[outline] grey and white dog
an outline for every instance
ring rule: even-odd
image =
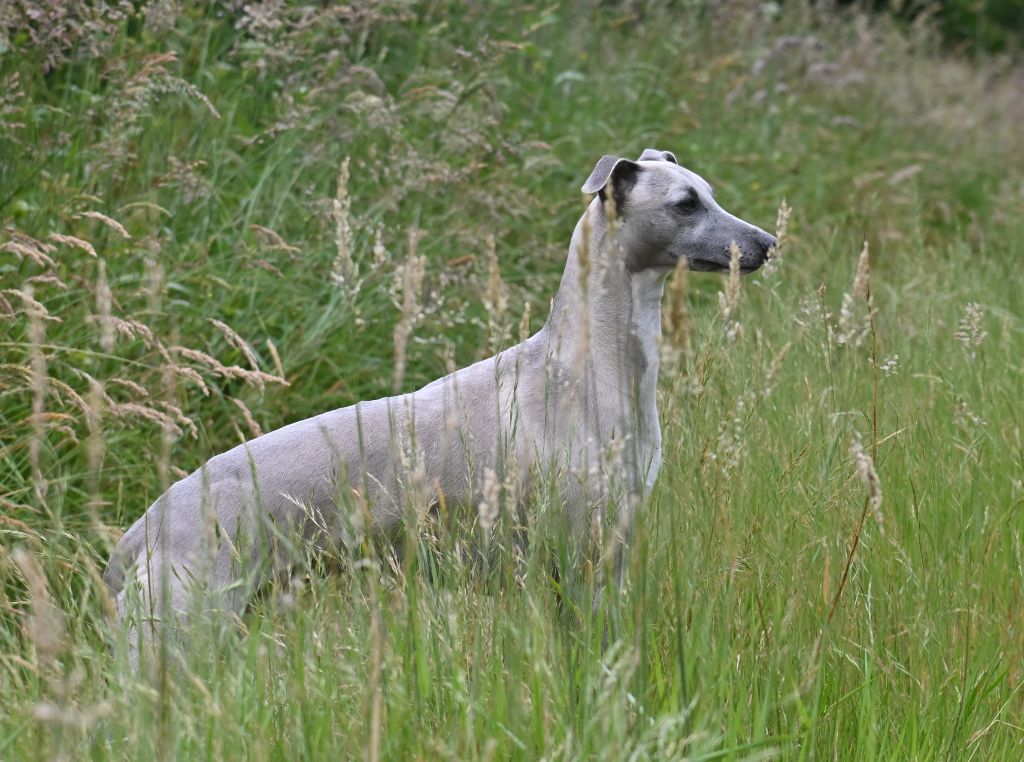
[[[747,273],[761,267],[775,238],[720,208],[707,181],[679,165],[671,152],[646,149],[637,161],[604,155],[581,189],[594,196],[574,231],[563,276],[545,325],[526,341],[410,393],[356,404],[294,423],[221,453],[168,489],[120,539],[104,575],[131,636],[133,661],[138,659],[138,646],[160,625],[186,626],[197,610],[213,608],[241,612],[253,591],[297,548],[345,547],[360,521],[364,534],[380,539],[396,538],[412,516],[443,500],[448,512],[461,509],[472,519],[491,483],[512,484],[518,509],[528,514],[532,480],[552,478],[568,536],[585,545],[596,516],[623,535],[660,469],[662,443],[656,400],[663,283],[682,257],[694,271],[728,272],[733,242],[741,249],[740,268]]]

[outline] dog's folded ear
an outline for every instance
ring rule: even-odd
[[[651,148],[645,148],[638,160],[639,161],[664,161],[679,165],[674,153],[668,151],[663,151]]]
[[[626,159],[611,155],[605,155],[597,163],[589,178],[582,186],[581,191],[586,194],[601,193],[603,198],[605,189],[610,183],[617,198],[636,182],[636,174],[641,170],[637,163]]]

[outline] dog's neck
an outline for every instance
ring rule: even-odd
[[[615,394],[617,406],[629,405],[630,416],[645,430],[658,427],[655,401],[661,329],[661,303],[665,274],[653,271],[629,273],[626,266],[626,253],[620,247],[617,235],[598,198],[590,206],[577,225],[573,235],[566,267],[545,328],[549,343],[564,368],[572,375],[585,374],[588,388],[598,395]]]

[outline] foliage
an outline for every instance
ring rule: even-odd
[[[1012,758],[1021,756],[1024,451],[1018,402],[1024,393],[1024,294],[1016,253],[1024,245],[1021,74],[1005,61],[938,55],[932,27],[802,4],[598,3],[480,4],[386,0],[339,5],[276,2],[18,3],[0,15],[0,325],[0,757],[165,757],[608,758],[815,757]],[[115,538],[174,479],[242,439],[318,412],[420,385],[511,340],[529,301],[534,330],[544,317],[581,204],[578,188],[601,153],[638,154],[646,145],[669,149],[711,181],[727,209],[768,227],[783,199],[793,208],[780,263],[735,287],[695,273],[673,291],[660,403],[667,450],[659,482],[634,536],[626,589],[593,615],[562,611],[541,562],[502,562],[503,585],[468,569],[442,541],[390,569],[375,562],[340,576],[313,575],[258,602],[231,633],[155,681],[134,677],[108,648],[101,570]]]
[[[880,12],[884,11],[911,23],[933,23],[944,41],[952,47],[964,48],[975,53],[1009,52],[1019,54],[1024,36],[1024,5],[1018,0],[934,0],[873,0],[868,5]],[[848,0],[842,0],[844,4],[849,4]]]

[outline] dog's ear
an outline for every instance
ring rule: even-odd
[[[668,151],[663,151],[650,148],[645,148],[638,160],[639,161],[664,161],[679,165],[674,153]]]
[[[581,191],[586,194],[600,193],[601,199],[605,200],[609,185],[612,190],[616,205],[622,210],[626,193],[636,182],[636,178],[641,168],[637,163],[629,160],[611,155],[605,155],[599,160],[587,181],[583,184]]]

